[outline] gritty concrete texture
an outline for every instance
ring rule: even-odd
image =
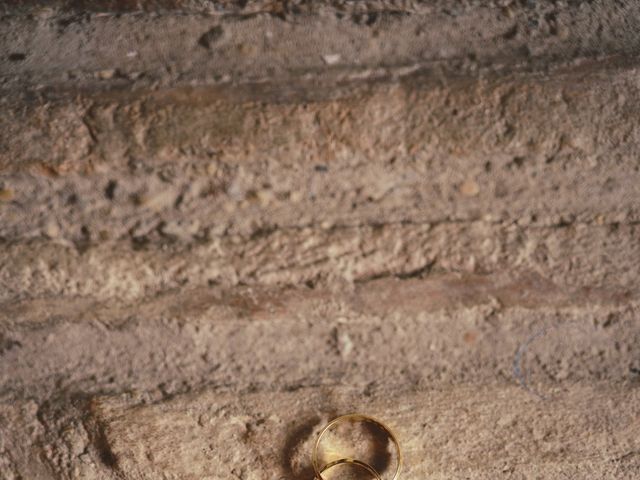
[[[312,479],[310,456],[314,437],[331,417],[354,411],[375,415],[396,429],[407,459],[401,479],[640,479],[640,163],[638,60],[640,9],[637,2],[252,0],[52,1],[0,2],[0,480]],[[389,479],[394,459],[357,432],[350,437],[332,436],[328,441],[371,459]]]
[[[172,2],[178,8],[159,10],[149,14],[130,8],[133,2],[83,2],[96,4],[89,11],[77,2],[40,2],[4,14],[1,40],[7,53],[0,64],[3,88],[46,87],[50,86],[95,88],[128,85],[190,85],[215,82],[262,82],[268,79],[290,80],[291,75],[310,80],[318,76],[346,80],[366,77],[395,76],[422,69],[438,71],[439,66],[458,72],[473,71],[486,66],[496,69],[508,66],[548,66],[550,60],[573,61],[584,57],[623,56],[637,51],[639,40],[635,20],[640,12],[637,2],[542,2],[379,1],[361,2],[261,0],[252,2],[200,2],[202,9],[193,2]],[[229,4],[237,6],[244,3],[244,9],[228,8]]]
[[[171,294],[134,307],[53,301],[16,305],[7,309],[3,324],[12,326],[3,341],[3,366],[5,445],[27,445],[7,458],[22,472],[51,471],[62,478],[156,478],[161,470],[169,478],[229,478],[237,468],[247,478],[307,478],[289,473],[286,468],[307,468],[311,430],[300,439],[297,432],[318,417],[364,409],[389,420],[401,431],[409,470],[444,476],[467,470],[484,479],[500,470],[545,472],[549,479],[567,474],[585,475],[590,467],[604,473],[623,472],[616,478],[633,478],[638,469],[638,356],[637,303],[571,292],[499,279],[449,276],[424,280],[380,280],[349,293],[338,294],[309,289],[279,293],[249,289],[235,293],[206,290]],[[191,419],[206,429],[191,428]],[[172,448],[177,438],[182,447]],[[482,435],[493,440],[483,444]]]

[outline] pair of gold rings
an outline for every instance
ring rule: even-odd
[[[402,454],[399,443],[395,435],[390,428],[381,422],[371,417],[360,414],[348,414],[336,418],[326,425],[317,437],[312,454],[312,462],[316,480],[325,480],[322,474],[332,468],[341,465],[352,465],[369,473],[371,477],[377,480],[382,480],[380,473],[373,467],[369,464],[360,460],[347,457],[332,461],[321,466],[318,453],[321,442],[326,433],[339,423],[348,422],[367,422],[372,424],[385,433],[388,438],[394,445],[396,453],[396,468],[392,480],[397,480],[402,466]]]

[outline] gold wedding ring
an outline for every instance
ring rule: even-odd
[[[365,470],[371,474],[374,479],[378,480],[382,480],[380,476],[376,470],[368,464],[364,462],[358,460],[347,458],[341,458],[343,459],[336,460],[325,465],[322,469],[320,473],[324,473],[325,471],[342,464],[349,464],[354,465],[360,468]]]
[[[402,466],[402,454],[399,443],[395,435],[391,429],[381,422],[371,417],[360,414],[348,414],[336,418],[326,425],[317,437],[312,454],[312,462],[315,475],[317,480],[325,480],[321,473],[335,466],[343,464],[350,464],[355,465],[367,471],[377,480],[382,480],[381,475],[370,465],[362,461],[350,458],[344,458],[327,463],[321,467],[319,463],[318,452],[323,436],[337,424],[348,421],[353,422],[366,422],[374,424],[378,428],[383,430],[394,445],[396,450],[396,467],[395,472],[391,480],[397,480]]]

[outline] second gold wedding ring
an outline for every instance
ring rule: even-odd
[[[367,471],[374,479],[378,480],[382,480],[380,476],[376,470],[368,464],[364,462],[358,460],[347,458],[343,458],[338,460],[331,462],[327,464],[322,468],[321,473],[323,473],[328,470],[334,467],[341,465],[354,465],[361,469]]]

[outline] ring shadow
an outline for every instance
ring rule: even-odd
[[[303,423],[298,425],[287,437],[283,450],[283,454],[281,460],[281,464],[291,480],[312,480],[316,479],[313,467],[310,463],[302,469],[296,474],[291,463],[291,453],[297,451],[299,446],[306,441],[313,433],[315,427],[322,420],[317,416],[313,416]],[[366,422],[362,425],[373,440],[373,460],[370,465],[372,467],[381,474],[385,472],[391,464],[392,456],[388,448],[390,439],[387,433],[371,423]]]
[[[283,468],[289,475],[291,479],[304,480],[314,480],[315,474],[312,466],[310,463],[296,475],[291,464],[291,452],[293,452],[312,435],[315,427],[321,420],[319,417],[315,416],[307,420],[292,431],[288,436],[285,442],[281,463]]]

